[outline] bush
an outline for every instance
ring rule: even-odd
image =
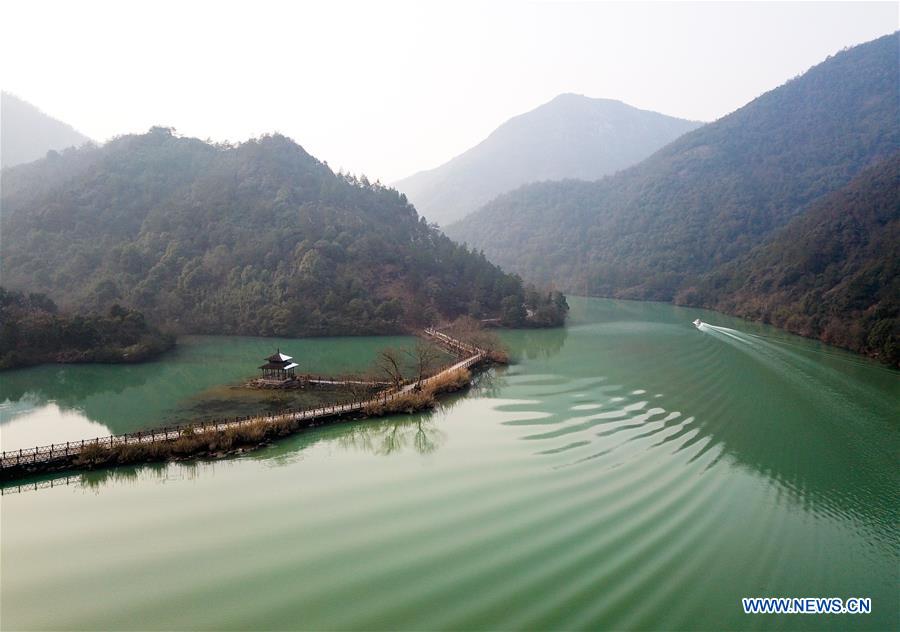
[[[434,395],[442,393],[455,392],[467,387],[471,381],[471,373],[467,369],[461,368],[454,371],[441,374],[428,381],[424,390]]]

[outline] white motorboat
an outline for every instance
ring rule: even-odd
[[[702,325],[705,324],[698,318],[693,321],[693,325],[698,328]]]

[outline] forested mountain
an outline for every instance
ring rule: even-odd
[[[7,92],[1,92],[0,97],[0,168],[30,162],[43,157],[51,150],[57,151],[74,146],[80,146],[91,140],[68,125],[45,114],[29,103]]]
[[[336,174],[289,139],[276,134],[235,146],[210,144],[174,135],[170,129],[154,128],[148,134],[118,138],[99,148],[87,147],[2,171],[2,266],[5,286],[50,294],[65,308],[102,312],[115,302],[144,312],[149,322],[181,332],[230,333],[261,335],[311,335],[396,332],[408,326],[465,314],[501,318],[513,325],[524,322],[527,307],[547,320],[551,311],[562,320],[566,302],[556,295],[526,291],[519,278],[504,273],[482,256],[459,246],[422,220],[401,193],[367,181]]]
[[[864,172],[843,188],[817,201],[802,215],[777,232],[770,241],[707,276],[698,284],[681,292],[677,298],[679,303],[705,306],[740,316],[774,324],[793,332],[874,356],[895,366],[900,365],[900,152]]]
[[[465,216],[498,195],[530,182],[568,178],[597,179],[635,164],[678,137],[702,124],[635,108],[615,100],[590,98],[574,94],[563,94],[536,109],[510,119],[479,144],[437,168],[417,173],[395,184],[428,220],[446,225]]]
[[[637,166],[597,182],[568,181],[532,184],[500,197],[446,231],[452,237],[483,250],[492,261],[535,281],[554,282],[564,289],[592,295],[668,300],[697,277],[746,253],[800,213],[814,200],[847,184],[860,171],[900,149],[900,80],[896,66],[900,49],[896,33],[836,54],[784,85],[765,94],[728,116],[684,135]]]

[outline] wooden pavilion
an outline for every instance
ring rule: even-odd
[[[278,349],[276,353],[266,358],[266,363],[258,368],[262,371],[262,376],[264,379],[287,380],[295,378],[295,368],[300,365],[292,361],[292,357],[284,354]]]

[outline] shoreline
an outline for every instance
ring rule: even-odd
[[[0,366],[0,374],[6,371],[14,371],[49,365],[63,366],[68,365],[107,365],[142,364],[155,362],[166,354],[177,350],[181,338],[200,337],[233,336],[247,338],[271,339],[275,340],[360,338],[365,337],[417,336],[417,330],[404,328],[397,331],[389,331],[377,333],[335,333],[288,336],[235,333],[186,332],[172,335],[167,341],[166,346],[130,356],[121,348],[113,350],[113,355],[106,355],[111,351],[102,349],[84,350],[70,350],[49,353],[35,360],[6,366]],[[511,327],[485,322],[485,328],[504,330],[537,330],[562,328],[566,326],[565,322],[551,325],[531,323],[526,323],[519,326]]]
[[[813,341],[850,354],[870,360],[884,368],[900,372],[900,366],[892,363],[874,353],[856,349],[825,340],[820,336],[807,335],[799,331],[770,322],[766,322],[763,318],[756,318],[738,313],[726,311],[706,305],[687,303],[678,303],[672,300],[629,298],[622,298],[611,296],[570,293],[566,295],[575,298],[608,300],[613,301],[647,303],[654,303],[678,308],[702,310],[724,316],[741,320],[756,325],[761,325],[774,328],[781,332],[797,336],[806,340]]]
[[[464,390],[471,385],[473,375],[468,370],[463,377],[437,389],[424,389],[419,394],[387,400],[385,406],[372,406],[342,410],[339,404],[335,413],[317,418],[308,423],[303,419],[288,419],[246,418],[246,424],[234,426],[234,421],[227,422],[230,426],[222,430],[203,430],[204,424],[180,426],[162,430],[177,433],[175,437],[161,441],[112,444],[108,446],[91,441],[77,442],[80,451],[76,454],[63,454],[52,460],[3,467],[0,473],[0,485],[38,475],[66,472],[91,471],[118,467],[199,460],[212,461],[247,453],[271,445],[277,440],[306,431],[346,422],[374,420],[393,414],[411,414],[434,409],[440,402],[437,395],[447,395]],[[152,430],[145,434],[151,436]]]
[[[452,348],[457,353],[465,352],[465,357],[427,378],[375,393],[369,398],[341,404],[334,403],[310,409],[287,410],[272,414],[168,427],[137,432],[2,453],[1,483],[45,473],[84,470],[158,462],[179,461],[201,458],[218,459],[264,446],[277,439],[309,429],[344,421],[376,418],[392,414],[408,414],[434,408],[438,403],[437,396],[462,390],[471,384],[473,369],[498,362],[486,352],[433,330],[426,330],[425,335],[435,342]]]
[[[37,357],[32,361],[22,362],[0,366],[0,372],[18,370],[48,365],[98,364],[103,365],[138,364],[152,362],[177,348],[177,337],[173,336],[167,339],[164,346],[156,347],[130,355],[126,348],[83,350],[69,350],[49,353]]]

